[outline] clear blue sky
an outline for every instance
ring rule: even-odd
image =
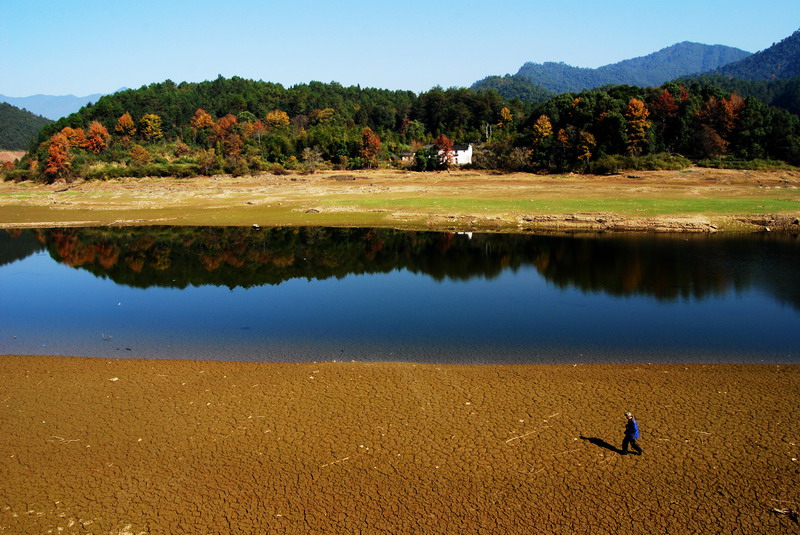
[[[199,81],[216,78],[218,74],[277,82],[288,86],[313,80],[363,86],[424,91],[434,86],[468,86],[487,75],[515,73],[524,62],[562,61],[579,67],[595,67],[647,54],[681,41],[728,45],[756,53],[800,29],[800,0],[672,0],[668,1],[578,0],[461,0],[453,2],[406,0],[402,2],[297,0],[282,2],[267,0],[0,0],[0,94],[17,97],[41,94],[82,96],[163,81]]]

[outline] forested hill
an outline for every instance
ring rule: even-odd
[[[656,87],[666,82],[682,76],[710,71],[750,56],[750,53],[733,47],[684,42],[663,49],[643,57],[639,57],[600,67],[596,69],[575,67],[562,63],[547,62],[543,64],[527,63],[521,67],[516,76],[524,78],[536,85],[556,93],[575,92],[607,85],[630,85],[642,87]]]
[[[470,88],[476,91],[495,91],[500,94],[503,98],[510,100],[517,99],[523,102],[530,103],[539,103],[544,102],[557,95],[556,94],[542,87],[535,84],[523,76],[517,75],[507,75],[503,76],[490,76],[474,83]]]
[[[764,80],[787,79],[800,77],[800,29],[788,37],[766,49],[748,57],[721,67],[716,72],[724,76],[747,80]]]
[[[285,88],[280,84],[233,77],[228,79],[219,76],[216,80],[197,83],[184,82],[177,84],[169,80],[104,96],[98,102],[56,122],[52,127],[42,132],[39,141],[44,141],[53,133],[65,127],[86,127],[94,120],[113,129],[122,114],[128,113],[137,120],[147,114],[159,115],[161,135],[169,140],[179,137],[185,141],[197,139],[197,128],[193,120],[200,109],[217,119],[232,115],[239,123],[260,124],[272,132],[271,120],[301,136],[312,146],[324,146],[327,151],[345,150],[354,128],[360,138],[362,127],[369,127],[390,142],[411,139],[428,142],[445,131],[456,143],[481,140],[485,125],[500,122],[500,110],[504,105],[502,98],[493,92],[478,93],[465,89],[444,89],[437,87],[419,95],[411,91],[376,89],[330,83],[312,82]],[[296,147],[276,146],[275,150],[280,153],[292,152]],[[281,118],[266,116],[273,111],[280,111]]]
[[[40,130],[46,125],[52,123],[52,121],[43,117],[35,115],[27,110],[20,109],[7,103],[0,103],[0,150],[29,150],[31,142],[35,141]]]

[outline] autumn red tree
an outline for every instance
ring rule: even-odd
[[[442,133],[434,140],[433,146],[439,157],[441,169],[447,169],[452,165],[453,159],[453,143],[446,135]]]
[[[365,127],[362,132],[362,139],[359,154],[366,162],[369,167],[377,166],[377,156],[381,148],[381,141],[378,135],[373,132],[369,127]]]
[[[214,135],[216,140],[220,145],[222,149],[222,154],[227,157],[239,155],[243,146],[243,142],[241,137],[238,132],[238,121],[237,117],[231,114],[227,115],[219,119],[214,127]]]
[[[738,94],[734,93],[728,98],[717,99],[716,97],[711,96],[697,115],[701,122],[717,131],[722,137],[727,139],[731,133],[735,130],[741,110],[744,106],[744,101]]]
[[[50,144],[48,148],[48,160],[45,169],[46,174],[53,178],[63,175],[69,168],[71,163],[72,157],[69,150],[70,143],[65,133],[59,132],[50,137]]]
[[[93,121],[89,126],[85,142],[85,149],[95,154],[100,154],[107,148],[111,139],[111,136],[106,128],[102,124],[97,121]]]
[[[658,96],[651,101],[649,109],[652,113],[654,118],[664,120],[675,117],[679,108],[678,104],[668,89],[664,89]]]

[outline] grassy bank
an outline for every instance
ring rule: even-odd
[[[220,177],[181,179],[152,177],[49,185],[0,182],[0,226],[121,225],[170,224],[179,225],[250,225],[275,226],[302,225],[384,227],[453,230],[653,230],[695,231],[724,230],[759,230],[766,226],[790,228],[800,213],[800,172],[791,170],[757,171],[694,168],[680,171],[642,171],[630,176],[491,174],[473,172],[417,173],[378,170],[343,174],[332,172],[311,175]]]

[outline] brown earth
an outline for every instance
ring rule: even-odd
[[[346,363],[270,364],[0,356],[0,533],[798,533],[800,527],[790,514],[800,508],[800,366],[734,365],[604,365],[470,366]],[[618,454],[626,409],[635,412],[642,431],[643,456]]]
[[[289,225],[366,226],[414,229],[534,232],[545,230],[623,230],[686,232],[710,232],[721,230],[797,229],[800,215],[800,171],[739,171],[692,168],[680,171],[656,171],[610,176],[570,175],[492,174],[483,172],[417,173],[389,170],[319,173],[312,175],[215,176],[189,179],[153,178],[47,184],[0,182],[0,228],[23,227],[130,225],[238,225],[285,226]],[[698,212],[694,202],[705,199],[723,199],[729,208],[711,212]],[[777,202],[783,207],[780,214],[768,208]]]
[[[18,159],[22,158],[26,153],[25,151],[8,151],[0,150],[0,162],[4,162],[8,161],[13,162]]]

